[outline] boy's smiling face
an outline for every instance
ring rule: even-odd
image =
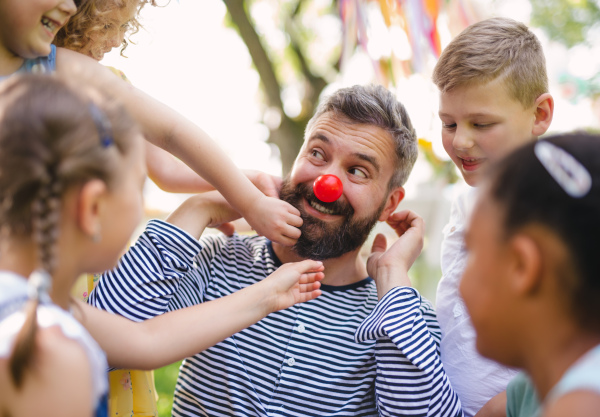
[[[445,150],[459,169],[465,180],[470,186],[475,186],[483,169],[492,162],[519,146],[545,132],[545,127],[542,132],[537,126],[540,99],[527,109],[517,100],[511,97],[505,84],[499,77],[487,83],[460,86],[440,94],[439,116],[442,122],[442,139]]]

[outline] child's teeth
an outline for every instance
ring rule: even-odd
[[[52,22],[47,18],[43,17],[41,21],[43,25],[47,27],[52,30],[54,29]]]

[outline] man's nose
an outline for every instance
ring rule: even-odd
[[[326,174],[320,176],[314,181],[313,186],[313,190],[316,197],[320,200],[324,202],[332,202],[337,200],[342,195],[343,191],[343,185],[341,180],[336,176],[332,174]]]

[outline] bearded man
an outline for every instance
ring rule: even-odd
[[[323,260],[325,271],[320,297],[272,314],[246,329],[183,362],[175,392],[173,416],[377,416],[381,415],[462,416],[460,403],[443,370],[439,352],[440,331],[431,305],[411,285],[406,273],[422,249],[423,220],[409,211],[395,212],[404,195],[403,187],[417,157],[416,135],[404,106],[383,86],[356,86],[339,90],[322,102],[306,129],[304,143],[290,173],[281,186],[280,197],[294,206],[302,216],[301,236],[291,248],[271,241],[259,235],[207,234],[199,238],[206,227],[215,227],[239,217],[217,193],[205,193],[189,199],[164,222],[152,220],[138,241],[123,258],[117,269],[104,275],[89,300],[93,305],[139,321],[165,312],[220,298],[263,279],[282,264],[309,258]],[[401,236],[388,253],[384,237],[378,234],[367,266],[361,258],[359,251],[377,221],[387,221]],[[337,176],[343,184],[343,195],[334,202],[322,202],[313,193],[314,180],[325,173]]]

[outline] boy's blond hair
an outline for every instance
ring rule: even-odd
[[[433,80],[441,92],[447,92],[457,87],[472,84],[484,84],[501,77],[505,84],[511,97],[518,101],[525,107],[530,107],[541,94],[548,92],[548,81],[545,58],[540,42],[525,24],[509,18],[496,17],[481,21],[466,28],[444,49],[434,69]]]

